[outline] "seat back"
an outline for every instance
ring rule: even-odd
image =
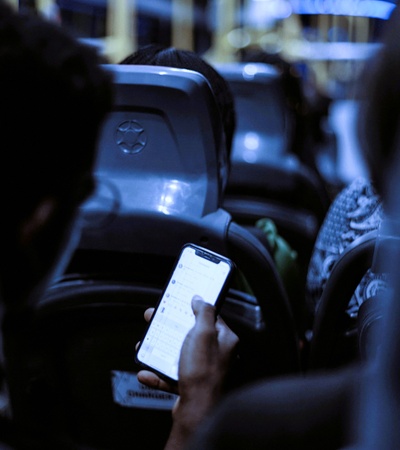
[[[218,206],[220,191],[218,169],[215,163],[216,156],[223,144],[219,117],[213,94],[205,78],[197,72],[166,67],[117,65],[104,65],[106,69],[110,70],[114,76],[115,94],[114,110],[109,115],[103,127],[99,142],[97,164],[95,168],[96,175],[118,185],[122,212],[140,209],[155,210],[168,214],[189,215],[199,217],[214,211]],[[186,208],[176,210],[177,206]],[[192,139],[195,132],[197,139]]]
[[[13,374],[10,388],[16,395],[15,421],[34,433],[67,436],[68,440],[91,448],[114,449],[126,449],[138,440],[138,433],[152,423],[157,423],[157,433],[152,433],[145,439],[149,448],[163,448],[171,427],[171,409],[176,399],[174,395],[151,390],[140,384],[135,377],[138,369],[134,359],[134,348],[143,333],[145,324],[143,317],[144,310],[154,304],[160,293],[158,289],[147,286],[138,286],[120,281],[79,279],[66,279],[50,288],[38,306],[32,318],[8,322],[5,343],[6,355],[19,355],[8,358],[10,370]]]
[[[378,333],[388,298],[388,275],[394,270],[384,261],[393,261],[392,255],[398,248],[398,236],[386,233],[389,221],[386,217],[378,230],[371,231],[353,241],[342,254],[335,264],[323,291],[321,299],[315,318],[310,354],[310,369],[320,369],[333,368],[359,360],[363,361],[370,360],[376,356],[379,350],[380,340]],[[351,319],[346,313],[346,309],[354,292],[368,270],[372,270],[373,278],[366,290],[367,298],[363,299],[356,316]]]
[[[294,137],[294,119],[286,101],[281,74],[276,67],[263,63],[231,63],[215,65],[219,71],[227,80],[234,94],[237,117],[237,124],[231,157],[231,169],[223,205],[232,215],[234,220],[243,225],[252,226],[257,219],[268,217],[276,223],[279,232],[299,254],[301,265],[306,266],[312,250],[316,236],[330,203],[329,196],[323,182],[316,172],[305,165],[292,150],[292,144]]]
[[[215,64],[216,69],[228,82],[234,96],[237,116],[237,126],[233,142],[232,155],[232,162],[243,161],[255,164],[276,159],[291,151],[291,145],[293,137],[293,118],[286,103],[281,74],[277,68],[269,64],[261,63],[225,63]]]
[[[324,288],[316,314],[313,327],[310,354],[309,369],[314,370],[338,367],[358,359],[359,353],[357,319],[352,322],[346,313],[346,309],[357,287],[368,270],[373,267],[373,263],[376,246],[378,231],[374,230],[367,233],[353,241],[343,252],[335,263]]]
[[[303,164],[293,155],[284,155],[279,159],[272,161],[265,161],[259,164],[251,164],[245,161],[238,161],[232,164],[230,176],[223,203],[224,208],[228,210],[238,223],[249,225],[263,217],[268,217],[275,222],[281,235],[300,253],[303,262],[307,263],[310,256],[316,237],[330,204],[330,200],[324,187],[314,172]]]
[[[223,145],[222,130],[214,97],[206,79],[199,73],[187,70],[164,67],[120,65],[104,65],[114,75],[115,103],[113,112],[109,114],[100,136],[95,174],[98,184],[96,193],[82,208],[84,226],[79,249],[160,254],[176,252],[185,240],[185,229],[193,227],[198,220],[203,219],[215,230],[221,229],[219,207],[221,192],[216,155]],[[178,242],[164,240],[169,231],[173,231],[176,226],[182,230]]]

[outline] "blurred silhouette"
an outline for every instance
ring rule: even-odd
[[[44,21],[30,13],[17,13],[1,1],[0,8],[0,54],[1,124],[1,188],[2,204],[7,212],[7,219],[3,221],[1,237],[1,299],[0,310],[2,337],[0,357],[2,366],[1,377],[2,383],[0,429],[1,448],[48,449],[74,448],[71,442],[48,423],[34,423],[24,420],[25,410],[20,401],[25,392],[19,383],[23,371],[16,370],[23,355],[13,346],[14,339],[22,338],[29,327],[33,312],[50,282],[63,271],[79,234],[78,221],[79,206],[93,193],[94,181],[91,173],[94,163],[97,138],[102,122],[112,105],[112,78],[101,68],[98,56],[93,50],[77,42],[57,25]],[[41,399],[32,406],[37,415],[45,406]]]

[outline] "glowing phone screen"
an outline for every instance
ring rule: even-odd
[[[192,311],[191,302],[194,295],[199,295],[206,301],[214,305],[233,266],[211,253],[211,258],[202,256],[203,252],[196,254],[196,248],[190,247],[185,247],[174,270],[138,352],[137,357],[139,361],[174,380],[178,380],[178,366],[181,348],[188,331],[192,328],[195,322],[195,318]]]

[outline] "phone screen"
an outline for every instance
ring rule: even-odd
[[[190,244],[184,247],[182,251],[149,325],[147,332],[142,340],[136,356],[138,362],[175,381],[178,379],[178,367],[181,348],[188,331],[193,327],[195,320],[191,305],[193,295],[199,295],[206,301],[215,305],[226,285],[234,264],[228,259],[206,249]]]

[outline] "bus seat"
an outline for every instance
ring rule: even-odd
[[[115,80],[115,108],[106,121],[100,137],[98,159],[95,172],[100,179],[104,175],[109,182],[115,180],[120,188],[121,204],[125,210],[134,210],[144,206],[148,209],[158,209],[165,214],[177,213],[187,215],[202,216],[217,209],[220,192],[217,166],[215,162],[215,155],[223,144],[219,119],[213,95],[207,83],[202,75],[193,71],[165,67],[114,65],[104,65],[113,73]],[[176,205],[184,205],[186,210],[173,210]],[[196,139],[192,139],[195,132]]]
[[[343,252],[335,263],[323,291],[319,306],[316,312],[312,333],[310,352],[309,369],[316,370],[338,367],[358,359],[359,355],[357,323],[356,319],[351,322],[349,317],[346,313],[346,309],[355,290],[368,269],[372,268],[378,233],[377,229],[373,230],[354,240]]]
[[[8,324],[6,335],[6,353],[16,351],[19,358],[11,358],[9,368],[13,374],[12,388],[19,392],[17,406],[14,412],[18,421],[34,431],[44,428],[44,432],[65,435],[73,442],[95,449],[128,449],[137,439],[138,430],[143,430],[151,423],[157,423],[157,433],[152,433],[145,439],[149,448],[163,448],[171,427],[171,409],[176,397],[149,389],[139,383],[136,378],[138,368],[134,361],[134,347],[144,330],[143,312],[158,299],[161,290],[147,286],[140,287],[121,281],[98,280],[69,277],[49,289],[30,320],[20,320]]]
[[[263,63],[226,63],[215,66],[227,80],[232,89],[236,104],[237,124],[231,157],[231,169],[223,205],[238,223],[250,226],[259,218],[268,217],[276,223],[279,232],[299,254],[302,266],[306,266],[319,228],[323,220],[330,203],[329,195],[321,178],[311,167],[306,166],[292,150],[293,132],[293,120],[292,113],[286,103],[280,72],[276,67]]]
[[[286,239],[299,254],[299,259],[303,267],[307,266],[317,234],[329,207],[330,202],[325,190],[313,171],[300,162],[294,155],[286,155],[278,160],[253,165],[243,161],[232,164],[231,173],[225,195],[223,205],[232,215],[233,219],[244,225],[250,225],[260,218],[267,217],[274,221],[281,236]]]
[[[244,159],[249,162],[257,163],[266,160],[275,159],[291,151],[291,147],[293,136],[293,120],[285,100],[280,71],[272,65],[263,63],[236,63],[223,63],[215,64],[215,68],[228,82],[234,95],[237,118],[237,127],[233,141],[232,156],[233,162]]]

